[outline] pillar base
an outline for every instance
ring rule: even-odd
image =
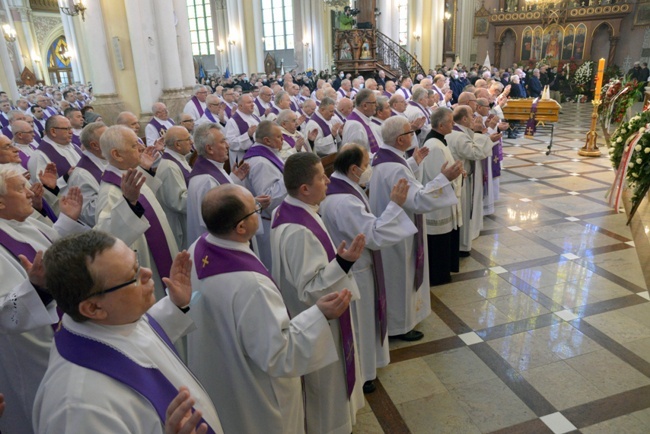
[[[184,87],[179,89],[171,89],[163,90],[162,94],[159,99],[162,102],[166,105],[169,112],[169,117],[173,119],[176,123],[180,114],[191,97],[191,88],[188,92]]]
[[[110,126],[115,124],[116,119],[120,112],[125,110],[124,102],[120,99],[118,94],[94,94],[95,99],[91,104],[93,107],[95,112],[101,116],[104,123]]]

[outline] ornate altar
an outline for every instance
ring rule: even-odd
[[[357,73],[368,71],[374,71],[376,68],[376,60],[375,56],[376,50],[376,31],[373,29],[353,29],[351,30],[337,30],[335,34],[334,51],[334,60],[338,70],[349,71],[353,71]]]

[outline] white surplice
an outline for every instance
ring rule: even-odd
[[[189,114],[195,122],[199,120],[202,116],[199,112],[196,106],[193,98],[191,98],[186,104],[183,109],[183,113]],[[206,102],[199,101],[199,104],[203,110],[203,111],[207,110],[207,106]]]
[[[347,288],[353,293],[353,299],[359,299],[359,291],[351,272],[345,273],[335,258],[330,262],[321,243],[308,228],[297,224],[282,224],[272,230],[271,238],[273,258],[273,278],[280,286],[283,298],[291,316],[295,316],[315,305],[318,299],[324,295]],[[356,382],[351,397],[347,397],[345,366],[339,322],[338,318],[329,322],[335,341],[339,362],[330,365],[304,376],[307,401],[306,411],[307,417],[307,433],[315,433],[350,434],[356,419],[356,413],[364,404],[358,349],[355,353]],[[303,208],[326,230],[325,226],[316,212],[304,203],[287,195],[285,202]]]
[[[0,275],[3,281],[0,290],[0,389],[5,396],[7,407],[4,415],[0,419],[0,431],[8,433],[31,433],[31,411],[38,386],[46,370],[53,333],[51,325],[58,321],[55,302],[50,302],[46,307],[29,281],[27,273],[21,265],[17,258],[0,245]],[[24,222],[0,219],[0,228],[16,240],[29,243],[36,251],[44,251],[60,237],[90,229],[61,214],[55,225],[51,227],[29,216]]]
[[[356,143],[366,148],[369,153],[372,153],[370,146],[370,142],[367,131],[362,123],[358,121],[350,119],[347,119],[343,127],[342,136],[342,145],[350,143]],[[357,114],[369,128],[372,124],[371,119],[355,108],[353,112]],[[376,137],[371,127],[370,130],[379,146],[382,142],[381,137]]]
[[[334,171],[332,178],[340,179],[351,185],[362,197],[363,201],[351,194],[331,194],[319,205],[322,219],[335,245],[339,245],[344,240],[349,247],[356,235],[363,233],[367,242],[361,256],[355,263],[351,270],[360,292],[360,299],[353,302],[351,311],[356,331],[356,340],[359,350],[362,378],[364,382],[376,379],[376,369],[386,366],[390,362],[388,338],[382,343],[376,315],[376,306],[377,300],[375,291],[374,264],[371,251],[387,247],[415,234],[418,230],[401,207],[391,201],[384,212],[378,217],[366,210],[368,203],[365,193],[358,185],[343,174]]]
[[[145,128],[145,137],[147,146],[154,146],[155,141],[160,138],[164,136],[164,133],[161,135],[154,125],[150,123],[148,123]],[[168,130],[170,128],[174,125],[170,119],[164,120],[155,117],[153,118]]]
[[[155,263],[146,238],[145,233],[151,225],[145,216],[139,217],[133,212],[119,187],[102,181],[97,201],[96,224],[95,229],[107,232],[122,240],[126,244],[138,252],[139,266],[151,268],[156,289],[156,298],[161,299],[165,295],[162,291],[163,283]],[[163,210],[156,197],[155,192],[151,187],[158,189],[159,185],[158,181],[145,174],[147,181],[142,187],[140,193],[144,195],[155,211],[164,233],[172,260],[177,255],[178,249],[174,235]],[[104,171],[111,171],[121,178],[123,171],[109,164]]]
[[[304,433],[304,411],[300,376],[333,363],[337,360],[335,345],[328,322],[316,305],[290,319],[278,288],[267,276],[251,271],[241,271],[216,275],[199,280],[195,268],[192,272],[192,285],[195,295],[189,312],[199,328],[188,337],[189,352],[189,366],[203,384],[221,413],[224,430],[231,433]],[[220,247],[254,256],[248,244],[223,239],[208,235],[205,241]],[[194,257],[195,244],[189,250]]]
[[[244,134],[240,133],[238,124],[231,118],[226,122],[225,132],[225,136],[229,146],[230,166],[235,167],[236,163],[241,163],[246,152],[253,144],[254,134],[252,139],[248,134],[248,127]],[[237,111],[242,119],[248,124],[249,128],[258,125],[260,121],[252,115],[245,114],[238,110]]]
[[[96,202],[99,191],[99,184],[95,178],[90,172],[83,168],[75,167],[68,180],[68,185],[63,194],[67,194],[67,190],[71,187],[75,186],[80,188],[83,198],[83,203],[82,212],[79,219],[89,226],[93,227],[96,222]],[[108,161],[99,158],[86,150],[82,151],[93,163],[99,167],[102,173]]]
[[[319,124],[312,119],[307,122],[306,131],[305,130],[306,136],[315,129],[319,131],[314,141],[314,147],[313,151],[317,153],[320,157],[337,152],[337,145],[335,137],[332,135],[324,136],[323,131]],[[317,116],[328,125],[331,131],[334,124],[332,120],[335,116],[334,114],[330,121],[325,120],[317,109],[311,117]]]
[[[478,237],[483,224],[483,172],[481,160],[492,155],[492,143],[488,136],[481,134],[476,134],[470,129],[457,125],[462,131],[453,131],[445,136],[450,152],[455,160],[463,160],[464,168],[468,175],[463,182],[461,197],[462,219],[463,225],[460,229],[460,251],[471,251],[472,240]]]
[[[37,149],[30,158],[28,163],[28,167],[30,174],[32,180],[39,180],[38,173],[44,171],[47,164],[51,162],[48,156],[42,151]],[[70,143],[66,145],[59,145],[46,136],[42,139],[50,144],[51,144],[54,149],[66,159],[71,166],[76,166],[81,158],[81,157],[74,148],[74,144]],[[62,190],[67,184],[62,176],[57,179],[57,186]]]
[[[414,287],[415,278],[416,244],[414,237],[409,237],[392,246],[380,249],[385,270],[388,318],[388,332],[390,336],[403,334],[409,332],[421,321],[431,314],[429,287],[429,280],[426,226],[424,226],[422,235],[424,244],[424,276],[422,285],[418,288]],[[374,168],[369,188],[370,192],[369,204],[374,215],[381,215],[391,202],[390,194],[394,185],[402,178],[407,179],[410,186],[403,209],[414,223],[414,214],[422,214],[457,203],[457,199],[449,181],[442,173],[424,186],[417,180],[421,173],[414,173],[411,168],[395,162],[388,162]],[[403,160],[403,154],[398,150],[385,144],[382,148],[394,153]]]
[[[269,206],[263,210],[261,216],[262,220],[263,232],[256,235],[257,245],[260,259],[268,269],[272,269],[271,241],[271,217],[274,209],[280,204],[287,194],[287,192],[284,184],[283,173],[270,161],[266,158],[257,156],[246,160],[250,167],[249,173],[244,182],[245,187],[255,196],[268,195],[272,198]],[[268,148],[280,159],[281,159],[278,151]],[[266,146],[261,144],[257,143],[253,146]]]
[[[183,173],[179,167],[175,162],[162,158],[156,172],[156,178],[161,182],[161,186],[156,192],[156,196],[167,218],[169,224],[175,236],[176,243],[179,249],[187,248],[189,244],[186,235],[187,230],[186,225],[187,217],[186,213],[187,209],[187,187]],[[168,148],[164,151],[177,161],[190,173],[191,169],[184,156]]]
[[[38,392],[33,412],[33,427],[38,434],[57,433],[85,433],[98,432],[116,434],[138,433],[143,434],[162,434],[164,430],[159,416],[150,402],[127,385],[104,374],[72,363],[61,356],[53,344],[49,365]],[[116,349],[129,358],[142,366],[157,368],[175,387],[186,386],[195,402],[194,408],[201,411],[206,422],[218,433],[223,433],[215,407],[207,393],[189,370],[156,333],[144,317],[133,323],[116,326],[107,326],[88,321],[80,323],[64,314],[63,326],[71,332],[99,341]],[[189,315],[184,314],[166,296],[147,312],[161,325],[172,341],[177,340],[195,327]]]

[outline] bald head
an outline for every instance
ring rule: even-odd
[[[140,125],[137,117],[132,112],[124,111],[118,115],[115,124],[118,125],[122,125],[127,127],[133,130],[137,134],[140,129]]]
[[[22,144],[27,144],[31,143],[34,138],[34,131],[31,125],[23,120],[14,120],[12,127],[13,139],[15,143]]]
[[[242,219],[248,212],[246,206],[252,201],[254,204],[254,199],[251,193],[246,189],[235,184],[223,184],[208,191],[202,202],[201,209],[202,217],[209,232],[213,235],[222,238],[240,238],[238,233],[238,226]],[[246,238],[245,234],[242,238]]]
[[[340,113],[346,117],[352,112],[353,108],[353,103],[350,99],[346,98],[343,98],[337,102],[337,108]]]

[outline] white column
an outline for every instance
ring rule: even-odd
[[[264,45],[262,41],[263,35],[262,10],[260,0],[253,0],[252,3],[255,34],[255,44],[254,44],[256,55],[256,64],[254,65],[256,72],[264,72]],[[248,66],[253,67],[253,64]]]
[[[12,43],[10,43],[13,51],[16,64],[18,68],[18,73],[21,74],[25,66],[22,56],[22,52],[18,38]],[[11,28],[15,30],[15,26],[12,14],[9,8],[8,1],[4,1],[4,6],[5,12],[7,19],[7,23]],[[0,32],[3,37],[5,32]],[[6,47],[9,49],[9,46]]]
[[[229,26],[228,42],[233,41],[234,44],[227,43],[228,54],[230,61],[230,72],[235,73],[248,72],[248,66],[247,58],[244,54],[243,47],[246,47],[247,39],[245,32],[244,21],[244,6],[242,0],[227,0],[227,6],[226,10]]]
[[[90,72],[90,80],[93,85],[93,92],[97,95],[116,94],[116,88],[109,57],[110,55],[104,24],[103,14],[100,0],[84,0],[84,4],[88,7],[85,13],[85,21],[81,21],[81,26],[85,39],[85,46],[88,51],[88,58],[93,60],[86,66]]]
[[[460,58],[461,62],[466,65],[470,65],[470,58],[472,47],[472,41],[474,32],[473,28],[475,9],[475,3],[472,1],[459,1],[457,3],[457,10],[455,13],[455,17],[457,26],[456,37],[456,53]],[[480,59],[477,57],[476,62],[482,64],[484,58]]]
[[[73,17],[61,12],[60,13],[61,19],[63,24],[66,41],[71,60],[70,62],[73,74],[73,80],[83,83],[85,83],[85,79],[81,68],[79,64],[79,57],[77,40],[76,35],[72,21]]]
[[[412,52],[417,58],[420,63],[422,62],[422,47],[423,43],[422,36],[422,30],[425,23],[423,23],[423,0],[415,0],[415,6],[414,4],[415,14],[413,18],[411,26],[410,25],[408,37],[411,42],[412,40]],[[414,36],[415,33],[419,34],[420,38],[419,40],[415,39]],[[434,64],[432,67],[436,65]],[[425,0],[430,1],[432,0]]]
[[[157,101],[162,91],[163,83],[161,70],[162,66],[159,57],[156,41],[156,21],[150,18],[154,16],[153,5],[150,1],[136,0],[124,0],[132,53],[140,103],[140,111],[145,112],[150,112],[153,103]]]
[[[445,0],[430,0],[433,2],[432,7],[431,36],[429,43],[429,47],[430,63],[432,68],[441,63],[443,59],[443,52],[444,22],[443,22],[445,7]]]
[[[219,67],[222,74],[224,73],[228,62],[228,30],[227,5],[226,0],[211,0],[213,29],[214,39],[216,45],[215,58],[215,64]],[[219,52],[218,48],[220,47],[223,51]]]
[[[8,89],[4,89],[10,96],[10,98],[14,101],[20,96],[18,90],[16,83],[16,77],[10,60],[9,55],[7,48],[7,44],[3,36],[0,40],[0,63],[2,63],[2,68],[5,76],[8,83]]]
[[[37,44],[34,43],[35,39],[32,34],[32,28],[31,9],[28,7],[18,7],[14,9],[19,14],[21,22],[23,34],[27,44],[27,49],[29,50],[30,68],[34,73],[38,81],[43,79],[42,73],[38,64],[35,60],[35,56],[41,58],[40,50]]]
[[[156,24],[157,40],[157,45],[160,57],[163,81],[163,89],[181,89],[183,86],[183,82],[178,53],[175,26],[174,11],[172,3],[168,1],[154,1],[154,20]]]
[[[193,87],[196,81],[190,36],[189,25],[189,20],[187,10],[187,4],[186,0],[173,0],[173,5],[176,16],[177,22],[176,26],[177,44],[181,70],[183,87]]]

